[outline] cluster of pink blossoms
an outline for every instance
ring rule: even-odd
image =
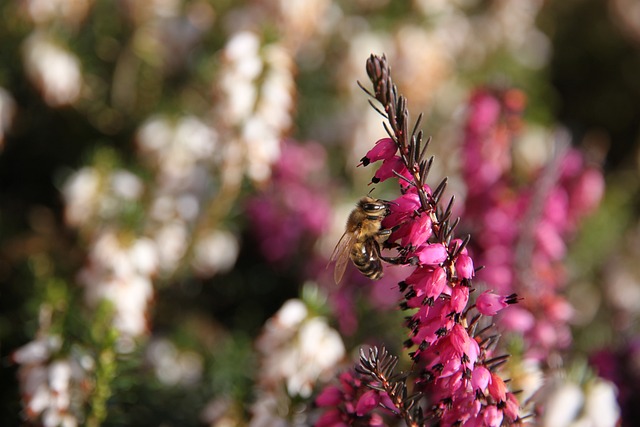
[[[272,179],[270,185],[249,200],[246,206],[248,217],[252,219],[251,230],[257,239],[260,252],[268,261],[277,265],[288,265],[302,248],[310,249],[319,236],[327,231],[330,208],[328,198],[321,196],[321,187],[324,183],[322,174],[326,167],[326,153],[323,147],[316,143],[299,144],[291,140],[284,140],[281,145],[281,155],[272,169]],[[313,163],[307,160],[313,158]]]
[[[598,205],[604,190],[603,176],[596,168],[587,166],[578,150],[557,147],[558,154],[543,170],[534,172],[532,176],[515,178],[512,169],[512,155],[513,143],[521,127],[521,114],[525,104],[524,96],[516,90],[496,91],[483,89],[475,91],[470,100],[463,149],[463,170],[468,189],[464,212],[466,222],[476,239],[470,247],[478,262],[487,267],[479,273],[479,278],[499,294],[517,293],[522,299],[521,304],[501,314],[499,325],[524,336],[527,356],[543,360],[552,350],[565,348],[572,341],[568,323],[573,309],[560,292],[566,281],[563,259],[567,250],[565,242],[575,231],[580,220]]]
[[[432,425],[469,427],[519,424],[519,403],[496,372],[496,368],[505,358],[491,355],[494,338],[484,336],[487,331],[476,331],[480,315],[492,315],[516,300],[515,295],[504,297],[486,292],[477,298],[473,318],[469,304],[471,280],[475,274],[474,263],[466,248],[468,241],[454,238],[453,233],[458,221],[451,221],[451,204],[444,210],[439,203],[445,187],[445,180],[433,191],[424,183],[431,161],[423,160],[426,144],[422,144],[422,133],[409,129],[406,99],[398,94],[391,80],[385,58],[372,56],[367,63],[367,71],[374,85],[374,97],[385,108],[381,113],[387,118],[389,138],[380,139],[361,161],[363,165],[382,161],[373,178],[374,183],[397,177],[402,195],[389,203],[390,213],[383,222],[383,227],[393,231],[386,244],[411,266],[413,272],[398,286],[403,295],[402,307],[412,313],[406,320],[411,332],[406,345],[415,349],[410,354],[414,363],[411,372],[396,376],[390,367],[395,365],[383,350],[383,357],[375,348],[367,359],[363,354],[356,372],[342,375],[340,386],[327,387],[316,400],[317,405],[325,409],[316,426],[364,425],[382,425],[384,415],[402,418],[410,426]]]

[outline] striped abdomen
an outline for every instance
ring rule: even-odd
[[[383,269],[381,260],[379,256],[379,243],[374,239],[367,239],[362,242],[355,243],[352,247],[350,255],[351,259],[357,268],[366,276],[374,280],[380,279],[383,275]]]

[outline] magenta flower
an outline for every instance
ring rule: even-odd
[[[383,182],[390,178],[392,178],[399,174],[409,179],[410,174],[406,167],[401,158],[397,156],[394,156],[383,161],[382,165],[377,171],[372,179],[372,183],[378,183]]]
[[[420,246],[415,253],[419,260],[422,265],[438,265],[446,261],[449,255],[446,247],[442,244],[426,244]]]
[[[366,166],[370,164],[379,160],[387,160],[393,158],[397,150],[397,146],[392,138],[382,138],[375,143],[375,145],[361,160],[362,165]]]
[[[366,392],[359,398],[355,409],[356,415],[360,417],[368,413],[372,410],[377,407],[380,402],[380,393],[373,389]]]
[[[376,385],[357,373],[345,372],[339,378],[340,386],[327,386],[315,400],[316,405],[321,408],[327,408],[315,423],[315,427],[342,426],[356,425],[369,426],[381,426],[385,425],[382,415],[371,412],[375,409],[387,410],[394,407],[385,392],[380,391],[376,388],[369,388]]]
[[[507,296],[500,295],[492,293],[490,291],[486,291],[476,298],[476,307],[481,314],[489,316],[494,316],[501,310],[506,307],[517,302],[517,296],[514,294]]]

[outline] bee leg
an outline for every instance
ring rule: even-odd
[[[377,232],[375,241],[376,240],[378,243],[383,244],[387,240],[393,231],[393,229],[382,229]]]
[[[374,247],[378,258],[388,263],[396,265],[409,264],[416,265],[417,258],[415,256],[408,260],[405,256],[387,257],[382,255],[380,245],[377,243]],[[391,229],[383,230],[378,234],[384,232],[388,232],[383,234],[387,236],[391,233]]]
[[[386,262],[391,264],[398,265],[405,265],[407,264],[416,265],[417,258],[413,257],[408,259],[405,256],[387,257],[381,255],[380,258],[381,259]]]

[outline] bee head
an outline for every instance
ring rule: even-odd
[[[388,202],[382,200],[369,197],[363,197],[358,204],[359,208],[366,214],[370,216],[384,216],[388,214]]]

